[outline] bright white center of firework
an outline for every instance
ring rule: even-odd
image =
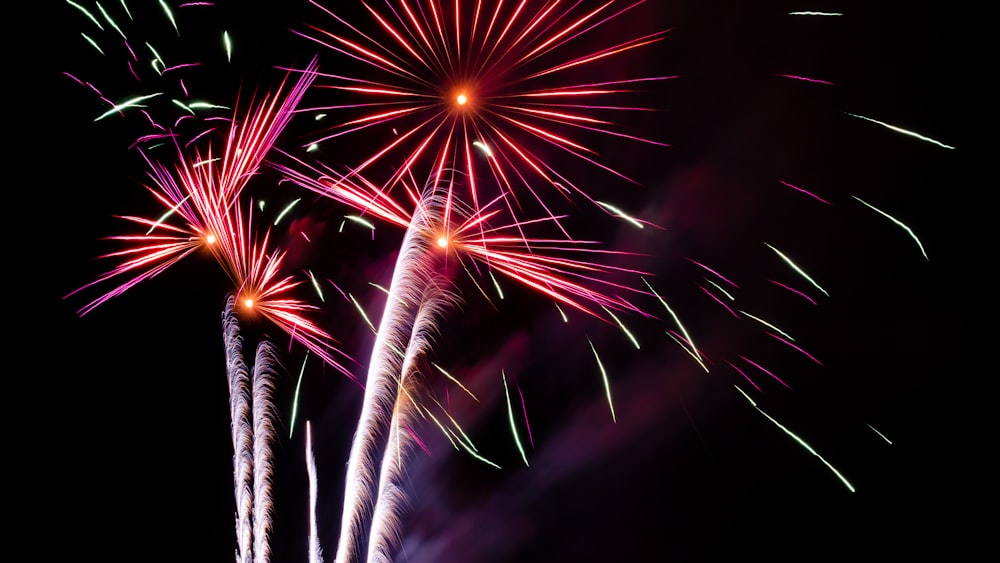
[[[438,246],[443,248],[447,246],[448,242],[447,238],[443,236],[442,236],[437,239],[437,242]]]
[[[466,104],[468,100],[467,96],[463,93],[458,95],[456,100],[459,105],[464,105]]]
[[[216,241],[216,237],[212,234],[210,234],[206,236],[206,242],[209,244],[214,244]]]
[[[245,307],[250,308],[254,307],[254,300],[250,298],[245,298],[244,303]]]

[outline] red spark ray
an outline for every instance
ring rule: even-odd
[[[565,191],[587,195],[532,148],[539,140],[631,183],[639,183],[596,158],[598,151],[592,141],[574,138],[574,132],[623,138],[658,145],[665,144],[614,130],[615,121],[594,112],[650,110],[632,105],[608,103],[571,103],[573,99],[598,100],[636,91],[627,86],[669,78],[664,76],[586,84],[545,85],[538,79],[568,74],[663,40],[664,30],[590,51],[572,53],[582,36],[642,4],[641,0],[615,10],[617,0],[611,0],[594,9],[581,10],[578,4],[564,6],[549,1],[535,10],[526,10],[527,0],[508,8],[500,1],[488,12],[479,1],[466,12],[462,1],[455,1],[450,15],[438,1],[419,3],[397,0],[380,11],[368,3],[361,3],[380,35],[367,34],[315,1],[310,2],[349,30],[349,35],[311,25],[298,35],[366,65],[373,73],[364,80],[322,73],[321,77],[333,83],[320,85],[368,100],[350,104],[318,106],[305,110],[362,109],[362,114],[344,119],[316,135],[319,143],[376,126],[392,124],[401,134],[350,168],[373,177],[369,169],[395,155],[402,155],[403,167],[395,170],[383,184],[388,191],[424,160],[440,168],[442,162],[452,162],[466,173],[474,208],[482,198],[481,166],[473,145],[480,143],[490,151],[484,164],[500,189],[508,191],[519,210],[516,193],[523,189],[544,206],[539,180],[567,198]],[[454,101],[460,91],[469,101]],[[572,55],[553,62],[564,51]],[[506,18],[503,28],[496,24]]]
[[[137,272],[134,276],[85,305],[77,312],[82,316],[141,282],[154,277],[196,250],[207,249],[229,277],[244,308],[259,313],[345,375],[355,377],[334,357],[333,338],[304,316],[318,307],[288,296],[290,292],[303,282],[279,275],[285,252],[268,253],[270,232],[266,230],[258,242],[251,215],[244,217],[238,199],[249,180],[257,174],[267,154],[292,116],[292,111],[313,79],[316,63],[314,59],[284,96],[290,73],[276,89],[252,106],[244,121],[231,120],[221,157],[214,159],[211,145],[204,158],[197,149],[189,155],[175,142],[177,160],[172,169],[141,152],[149,168],[147,191],[166,212],[158,219],[127,216],[121,218],[137,226],[147,228],[147,232],[109,237],[127,245],[125,249],[106,254],[101,257],[123,259],[118,265],[67,296],[111,279]]]

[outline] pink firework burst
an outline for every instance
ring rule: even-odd
[[[340,30],[330,31],[314,26],[301,35],[362,65],[356,77],[321,73],[317,87],[332,89],[351,99],[345,104],[318,106],[301,110],[330,114],[335,123],[318,134],[314,144],[341,138],[363,144],[366,154],[353,168],[377,179],[376,164],[395,166],[382,185],[388,191],[410,175],[432,178],[435,185],[462,185],[469,193],[460,195],[475,209],[493,197],[481,193],[481,184],[487,180],[512,196],[506,202],[513,210],[527,204],[518,194],[525,192],[548,212],[550,191],[567,198],[575,194],[590,199],[576,177],[558,169],[549,153],[570,157],[572,168],[592,168],[632,181],[628,176],[604,163],[598,145],[617,138],[662,145],[658,142],[618,131],[616,118],[624,113],[653,111],[634,101],[637,91],[668,76],[623,77],[612,67],[627,55],[664,38],[664,30],[594,48],[605,28],[644,2],[606,2],[595,8],[581,8],[581,3],[540,2],[418,1],[396,0],[381,10],[361,1],[365,13],[374,23],[374,33],[366,33],[333,10],[312,2],[338,23]],[[384,139],[367,147],[367,139]],[[457,173],[466,176],[463,182],[455,182]]]

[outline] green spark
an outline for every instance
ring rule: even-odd
[[[106,112],[94,120],[96,122],[110,115],[114,114],[131,107],[146,107],[139,104],[142,103],[141,102],[160,95],[162,93],[156,93],[148,95],[136,97],[115,105]]]
[[[127,38],[123,32],[104,9],[100,3],[95,3],[103,16],[108,23],[120,34],[122,38],[127,40]]]
[[[744,315],[772,329],[781,334],[789,340],[794,341],[795,339],[774,325],[760,318],[741,310],[739,312]]]
[[[67,0],[67,3],[81,11],[84,14],[101,30],[103,31],[104,29],[97,19],[84,7],[70,0]]]
[[[280,221],[291,209],[295,205],[302,199],[298,198],[285,207],[279,214],[276,218],[272,224],[277,225]]]
[[[507,384],[505,374],[502,369],[502,376],[508,410],[509,422],[516,445],[526,466],[529,466],[528,461],[517,431],[513,411],[513,409]]]
[[[755,409],[809,452],[815,456],[834,473],[850,492],[857,492],[854,487],[839,471],[806,442],[790,430],[757,406],[757,405],[739,386],[734,386],[750,403]]]
[[[232,45],[230,37],[227,31],[223,30],[223,40],[227,56],[227,62],[231,62]]]
[[[955,149],[955,147],[940,142],[936,140],[905,129],[900,128],[875,119],[851,113],[847,113],[847,115],[878,124],[896,132],[909,136],[934,144],[947,149]]]
[[[81,33],[85,40],[87,40],[101,55],[105,55],[104,51],[103,51],[95,41],[84,33]]]
[[[591,340],[587,336],[588,343],[589,343],[595,358],[601,374],[605,389],[606,395],[610,410],[613,422],[616,422],[616,417],[613,404],[609,380],[605,369]]]
[[[703,362],[697,349],[692,339],[678,317],[669,306],[665,300],[660,296],[643,276],[643,281],[653,294],[665,308],[671,316],[683,335],[689,346],[691,355],[695,358],[705,371],[709,371],[707,367]]]
[[[764,244],[772,250],[800,275],[818,289],[825,295],[829,297],[829,293],[810,277],[789,258],[776,248],[765,242]]]
[[[607,203],[599,201],[596,201],[596,203],[604,207],[621,218],[631,223],[640,229],[644,228],[641,222],[632,217],[625,213],[621,210]]]
[[[175,19],[169,7],[164,0],[159,0],[160,4],[174,28],[176,33],[179,35],[179,30]]]
[[[297,382],[293,398],[291,417],[289,425],[290,427],[289,439],[291,439],[294,431],[295,421],[297,414],[299,397],[300,395],[301,386],[307,359],[308,361],[308,349],[305,355]]]
[[[851,196],[856,200],[882,215],[900,227],[903,228],[916,243],[925,259],[929,261],[929,259],[920,241],[911,228],[895,218],[861,199],[856,196]]]

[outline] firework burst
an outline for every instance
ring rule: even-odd
[[[485,196],[484,182],[511,195],[504,202],[514,210],[530,204],[518,194],[527,193],[532,203],[548,210],[554,193],[565,199],[575,195],[590,199],[576,175],[568,174],[553,164],[567,154],[573,168],[588,167],[606,172],[615,180],[630,177],[604,163],[600,148],[610,140],[623,139],[655,144],[663,143],[620,132],[616,115],[653,110],[634,102],[637,91],[667,77],[619,77],[613,66],[634,51],[664,39],[664,30],[593,49],[587,43],[643,2],[623,4],[611,1],[591,10],[558,2],[415,2],[402,0],[388,3],[382,11],[363,1],[364,14],[374,23],[371,34],[316,2],[311,2],[336,22],[342,31],[328,31],[313,25],[303,36],[360,64],[359,77],[327,74],[316,84],[350,98],[347,104],[318,106],[302,110],[321,114],[336,123],[318,134],[310,148],[338,139],[388,139],[352,168],[380,179],[387,164],[396,167],[381,184],[389,192],[409,175],[433,178],[435,185],[462,186],[464,193],[449,193],[447,200],[462,198],[475,210],[494,196]],[[608,76],[606,80],[592,81],[594,75]]]

